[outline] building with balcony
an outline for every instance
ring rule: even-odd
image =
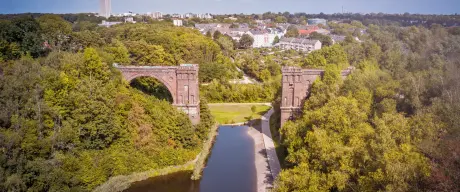
[[[305,52],[310,52],[316,50],[318,50],[322,48],[322,43],[318,40],[314,40],[299,38],[282,38],[279,43],[278,43],[274,46],[284,50],[293,50]]]

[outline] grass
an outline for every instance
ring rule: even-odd
[[[269,106],[257,104],[252,105],[248,104],[242,104],[240,105],[236,104],[232,105],[220,104],[214,104],[209,106],[211,113],[219,124],[232,124],[237,123],[246,122],[253,119],[258,119],[272,107]],[[253,105],[256,109],[254,113],[250,110]]]
[[[138,173],[134,173],[130,175],[122,175],[113,177],[103,184],[95,189],[93,192],[118,192],[123,191],[129,188],[132,183],[145,180],[154,177],[158,176],[167,175],[171,173],[182,171],[189,171],[194,170],[195,161],[191,161],[183,165],[171,166],[162,169],[152,170]]]
[[[287,150],[282,145],[281,147],[280,140],[279,128],[280,126],[280,114],[276,112],[270,117],[270,130],[273,138],[272,138],[274,143],[276,152],[280,163],[281,168],[285,168],[286,167],[285,160],[287,155]]]

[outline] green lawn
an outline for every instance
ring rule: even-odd
[[[226,104],[211,104],[213,105],[209,105],[209,107],[213,116],[215,117],[216,121],[220,124],[228,124],[245,122],[249,120],[249,117],[252,117],[252,119],[258,119],[264,114],[272,107],[264,105],[260,105],[254,104],[256,105],[246,104],[234,104],[230,105]],[[254,113],[250,110],[252,106],[256,106],[256,109]]]

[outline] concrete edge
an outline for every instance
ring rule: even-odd
[[[269,121],[271,116],[274,112],[273,108],[263,116],[262,117],[262,127],[263,139],[264,143],[267,153],[267,157],[270,169],[272,175],[273,181],[275,181],[281,170],[281,168],[278,157],[276,153],[276,149],[273,140],[272,135],[270,129],[270,125]]]

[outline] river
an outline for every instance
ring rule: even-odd
[[[206,167],[203,171],[203,178],[199,181],[194,181],[190,180],[192,172],[186,171],[174,173],[169,175],[156,177],[146,180],[134,183],[126,192],[253,192],[257,191],[257,180],[254,154],[255,154],[254,140],[248,133],[249,128],[245,126],[221,126]]]

